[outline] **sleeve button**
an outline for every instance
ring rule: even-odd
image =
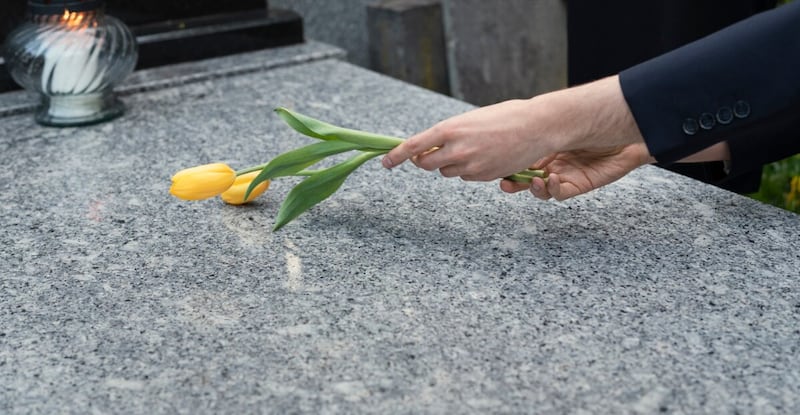
[[[751,110],[749,105],[745,100],[740,100],[735,103],[733,110],[734,114],[737,118],[745,118],[750,115]]]
[[[728,124],[733,121],[734,116],[733,111],[730,107],[722,107],[717,111],[716,118],[719,123],[724,125]]]
[[[695,135],[697,132],[699,127],[697,121],[692,118],[688,118],[684,120],[683,125],[683,130],[685,134],[690,135]]]
[[[716,122],[714,115],[710,113],[702,113],[699,118],[699,126],[705,130],[709,130],[713,128]]]

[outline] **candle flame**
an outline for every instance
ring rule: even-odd
[[[71,12],[67,9],[65,9],[61,19],[69,28],[76,28],[80,27],[83,20],[86,14],[82,12]]]

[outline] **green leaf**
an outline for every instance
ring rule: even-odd
[[[330,196],[336,192],[350,174],[368,160],[385,153],[385,151],[363,152],[350,159],[328,168],[316,172],[295,186],[289,193],[279,209],[273,231],[278,230],[301,214]]]
[[[295,130],[307,136],[324,140],[328,140],[333,137],[315,132],[311,127],[316,127],[318,129],[325,129],[325,127],[334,127],[329,124],[323,122],[289,110],[283,107],[279,107],[274,110],[287,124]]]
[[[279,177],[292,175],[316,163],[329,156],[361,148],[359,145],[351,143],[339,141],[322,141],[284,153],[276,157],[266,164],[262,170],[250,184],[245,194],[245,200],[256,186],[264,181]]]
[[[302,134],[312,137],[324,140],[339,140],[358,144],[365,148],[390,150],[404,141],[403,139],[335,126],[287,109],[282,107],[275,109],[276,113],[291,127]]]

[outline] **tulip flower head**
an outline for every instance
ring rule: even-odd
[[[270,181],[266,180],[258,184],[250,193],[246,200],[244,197],[247,190],[251,183],[261,171],[259,170],[237,176],[233,184],[224,192],[220,195],[224,202],[233,205],[240,205],[251,201],[268,189]]]
[[[172,177],[172,184],[170,188],[170,193],[179,198],[185,200],[201,200],[216,196],[226,191],[233,185],[236,178],[236,173],[232,168],[225,164],[221,163],[213,163],[185,169],[178,172]]]

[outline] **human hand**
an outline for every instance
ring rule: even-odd
[[[543,156],[551,146],[548,141],[536,138],[547,136],[545,132],[548,123],[531,123],[533,119],[544,117],[548,111],[533,100],[512,100],[470,111],[445,120],[405,141],[387,154],[383,160],[384,167],[391,168],[409,159],[419,167],[430,171],[438,169],[444,177],[460,176],[465,180],[488,181],[507,176],[522,170]]]
[[[656,161],[650,156],[645,143],[638,143],[603,149],[568,151],[555,154],[536,163],[533,168],[546,170],[548,174],[547,180],[535,177],[530,184],[513,182],[509,180],[503,180],[500,185],[502,190],[511,193],[529,189],[535,197],[545,200],[552,198],[563,200],[582,194],[614,182],[640,166]]]
[[[618,78],[614,76],[581,86],[552,92],[524,100],[512,100],[470,111],[443,121],[403,142],[387,154],[382,161],[385,168],[392,168],[410,159],[418,166],[427,170],[439,170],[444,177],[460,177],[465,180],[488,181],[509,176],[523,170],[549,155],[585,151],[591,154],[634,143],[644,142],[622,94]]]

